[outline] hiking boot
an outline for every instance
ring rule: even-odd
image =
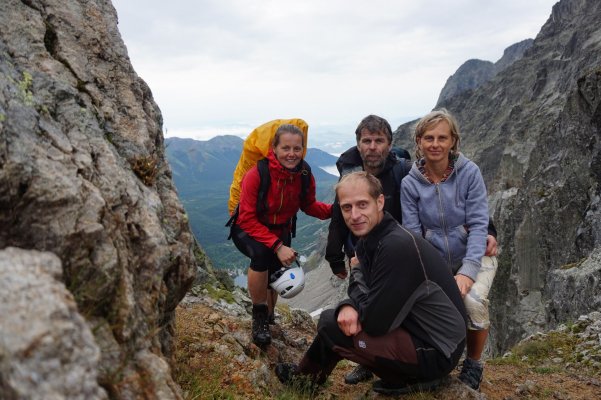
[[[434,391],[439,385],[442,379],[436,379],[431,381],[419,381],[411,383],[392,383],[381,380],[375,381],[372,385],[372,389],[374,392],[386,395],[397,395],[421,392]]]
[[[281,383],[289,387],[298,392],[308,394],[314,393],[318,388],[317,383],[313,381],[310,375],[304,375],[299,372],[299,367],[297,364],[287,363],[278,363],[275,368],[275,373]]]
[[[252,334],[253,342],[258,346],[262,346],[271,344],[271,337],[268,320],[269,320],[268,313],[268,308],[266,304],[253,304],[252,309]]]
[[[372,379],[373,375],[371,371],[365,367],[359,364],[349,373],[345,375],[344,379],[345,383],[353,385],[358,383]]]
[[[274,325],[276,324],[275,319],[275,313],[273,313],[269,314],[269,316],[268,321],[269,325]]]
[[[479,390],[480,384],[482,380],[483,374],[483,366],[479,361],[473,360],[469,358],[465,358],[458,379],[471,388],[475,390]]]
[[[298,367],[296,364],[288,363],[278,363],[275,368],[275,373],[278,378],[280,382],[287,385],[292,383],[293,379],[299,375],[298,371]]]

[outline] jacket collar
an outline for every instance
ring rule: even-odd
[[[409,174],[418,179],[423,179],[426,181],[431,182],[425,177],[424,168],[424,158],[422,157],[414,162],[410,171]],[[460,151],[456,156],[452,164],[452,172],[444,180],[448,180],[450,176],[454,174],[458,174],[460,169],[469,161]]]

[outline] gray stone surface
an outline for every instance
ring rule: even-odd
[[[100,359],[100,350],[89,327],[83,317],[78,313],[77,306],[72,295],[61,281],[62,271],[60,260],[53,253],[19,249],[10,247],[0,251],[0,399],[107,399],[107,394],[98,384],[98,366]]]
[[[548,292],[550,293],[550,299],[548,303],[547,311],[555,320],[564,321],[571,319],[575,315],[585,314],[591,310],[601,310],[601,248],[597,248],[587,259],[574,263],[563,266],[550,272],[547,279]]]
[[[162,357],[171,355],[174,327],[174,309],[194,280],[197,267],[193,250],[194,242],[183,207],[178,199],[164,154],[161,114],[147,85],[134,71],[117,27],[117,13],[109,0],[4,0],[0,15],[0,249],[9,246],[53,252],[62,261],[62,279],[95,336],[101,351],[97,380],[113,398],[157,398],[149,388],[156,388],[163,400],[181,396]]]
[[[495,64],[489,61],[475,59],[471,59],[462,64],[454,74],[448,78],[438,98],[437,104],[440,104],[449,99],[463,92],[474,89],[491,80],[496,75]]]

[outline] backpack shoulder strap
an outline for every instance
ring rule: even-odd
[[[304,160],[302,161],[301,174],[301,188],[300,199],[302,203],[306,197],[308,191],[310,186],[311,180],[311,174],[312,174],[310,165]]]
[[[311,182],[311,174],[312,174],[310,165],[303,159],[302,161],[301,174],[301,184],[300,201],[302,205],[307,195]],[[296,235],[296,226],[297,216],[296,212],[292,218],[291,225],[291,235],[293,239]]]
[[[266,157],[257,162],[257,168],[259,173],[260,181],[259,189],[257,199],[257,213],[260,214],[267,212],[267,195],[269,188],[270,184],[269,161]]]
[[[393,174],[395,181],[395,183],[397,190],[400,190],[401,180],[408,174],[411,169],[412,161],[404,158],[400,158],[398,163],[393,167]]]

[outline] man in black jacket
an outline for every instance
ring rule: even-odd
[[[351,172],[363,170],[375,176],[382,184],[385,201],[384,209],[401,224],[400,182],[410,170],[410,159],[398,159],[392,151],[392,131],[390,125],[385,119],[375,115],[369,115],[360,122],[355,132],[357,145],[344,152],[336,162],[337,167],[341,177]],[[351,234],[348,228],[345,224],[336,198],[333,205],[331,221],[329,227],[325,258],[329,263],[334,275],[344,280],[348,275],[345,259],[350,260],[354,253],[354,243],[357,238]],[[354,384],[372,378],[371,372],[359,365],[350,373],[345,376],[345,383]],[[487,256],[497,255],[496,229],[490,220],[487,242]]]
[[[409,167],[405,168],[401,163],[410,160],[403,160],[399,161],[391,151],[392,131],[388,121],[376,115],[369,115],[361,121],[355,132],[357,145],[344,152],[338,159],[336,164],[341,177],[351,172],[363,170],[377,177],[383,186],[385,201],[384,209],[400,222],[401,219],[400,190],[400,181],[409,172]],[[345,251],[349,260],[354,252],[353,243],[356,239],[349,234],[349,230],[345,225],[336,198],[332,210],[332,218],[330,223],[325,256],[334,274],[343,280],[347,275],[347,268],[345,264]]]
[[[365,172],[356,172],[344,176],[336,186],[336,192],[345,224],[355,236],[360,238],[356,245],[357,262],[352,265],[348,292],[349,298],[339,304],[337,308],[323,312],[318,325],[318,334],[298,365],[285,363],[276,365],[276,374],[283,383],[291,383],[300,377],[307,377],[312,383],[323,384],[340,359],[348,359],[362,364],[382,379],[373,383],[374,392],[388,394],[399,394],[435,388],[442,377],[446,376],[456,365],[464,349],[466,330],[466,315],[462,299],[454,279],[437,250],[421,237],[415,236],[399,224],[384,208],[385,201],[380,180]]]

